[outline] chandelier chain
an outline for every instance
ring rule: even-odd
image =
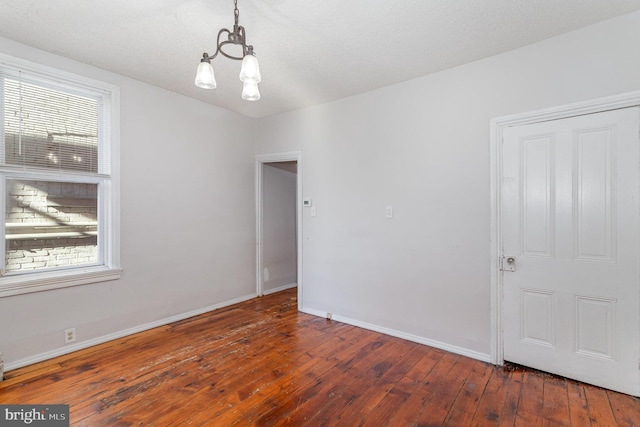
[[[239,18],[239,11],[237,5],[237,0],[234,0],[234,9],[235,25],[238,26]]]

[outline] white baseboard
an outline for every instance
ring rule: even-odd
[[[491,363],[491,358],[490,354],[482,353],[453,345],[403,332],[372,324],[332,314],[331,319],[337,321],[388,335],[429,346],[471,358],[485,362]],[[302,307],[300,311],[313,315],[326,318],[327,313],[318,310]]]
[[[5,372],[25,366],[70,353],[113,340],[182,320],[235,304],[243,302],[257,297],[257,293],[226,301],[199,309],[176,315],[138,326],[113,333],[56,349],[5,364]]]
[[[265,290],[263,291],[263,295],[267,295],[275,293],[289,289],[293,288],[297,286],[297,283],[291,283],[293,284],[284,285],[273,289]]]
[[[36,363],[120,338],[192,317],[255,298],[257,294],[248,295],[206,307],[166,318],[120,331],[39,354],[5,364],[5,372]],[[331,319],[344,323],[429,346],[465,356],[485,362],[491,363],[491,355],[474,351],[464,348],[383,327],[333,314]],[[302,307],[299,311],[325,318],[327,313],[318,310]],[[263,292],[266,295],[295,287],[296,283]]]

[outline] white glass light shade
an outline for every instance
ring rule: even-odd
[[[249,101],[256,101],[260,99],[260,94],[257,83],[250,82],[246,82],[243,84],[242,99]]]
[[[195,81],[195,86],[205,89],[216,89],[216,82],[213,68],[209,62],[203,60],[198,66]]]
[[[251,54],[246,54],[243,58],[242,65],[239,77],[243,83],[261,83],[261,78],[258,61],[255,55]]]

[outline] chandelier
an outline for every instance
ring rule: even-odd
[[[237,7],[237,0],[234,0],[234,9],[235,23],[232,31],[224,28],[218,32],[216,53],[211,56],[205,52],[197,69],[195,84],[198,87],[206,89],[216,89],[216,83],[214,72],[211,62],[218,54],[233,60],[242,60],[242,64],[239,77],[243,84],[242,99],[249,101],[256,101],[260,99],[260,94],[258,85],[261,81],[258,61],[253,50],[253,45],[246,45],[246,33],[244,27],[238,24],[239,16],[239,11]],[[236,56],[229,53],[224,50],[229,45],[234,45],[242,47],[242,56]],[[226,33],[226,40],[221,41],[221,36]]]

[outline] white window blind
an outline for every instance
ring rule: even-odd
[[[108,118],[108,99],[103,92],[73,87],[19,70],[5,68],[0,75],[2,79],[1,93],[4,106],[4,121],[2,129],[4,138],[4,149],[0,159],[5,166],[20,167],[24,169],[41,169],[96,174],[109,174],[108,138],[106,122]]]

